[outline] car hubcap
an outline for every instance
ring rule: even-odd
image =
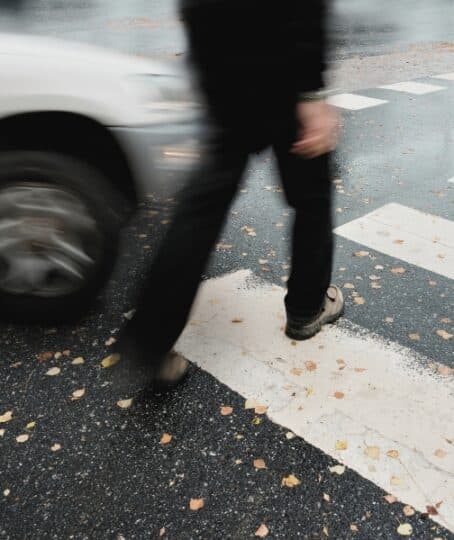
[[[76,194],[60,186],[39,183],[24,183],[6,186],[0,190],[0,288],[5,292],[16,294],[29,294],[37,296],[54,297],[72,293],[80,289],[99,260],[101,249],[101,237],[95,220],[86,206]]]

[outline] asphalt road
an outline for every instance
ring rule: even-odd
[[[382,498],[399,487],[392,484],[385,490],[372,469],[364,471],[347,457],[299,437],[288,438],[286,424],[246,409],[240,388],[194,365],[186,383],[170,397],[157,397],[141,392],[129,409],[121,410],[115,404],[119,397],[99,364],[109,351],[106,340],[117,332],[134,303],[135,290],[154,245],[165,231],[164,213],[150,216],[146,207],[125,233],[123,255],[112,282],[94,310],[79,325],[58,328],[2,326],[0,342],[0,414],[12,409],[14,419],[2,426],[0,478],[0,538],[142,539],[159,537],[181,539],[252,538],[261,524],[267,524],[269,538],[401,539],[400,525],[412,525],[412,539],[454,538],[453,534],[429,518],[424,507],[413,513],[404,507],[416,489],[414,485],[393,504]],[[336,226],[344,225],[392,202],[453,221],[454,213],[453,176],[454,83],[424,78],[419,81],[443,86],[443,92],[417,96],[374,87],[359,94],[388,102],[380,107],[345,112],[345,136],[335,160]],[[400,257],[338,235],[333,281],[346,286],[347,309],[344,323],[374,335],[411,355],[411,369],[426,375],[429,389],[434,365],[444,367],[443,384],[452,384],[453,341],[435,334],[440,328],[451,334],[454,309],[453,279]],[[134,53],[170,56],[184,50],[184,40],[171,2],[166,0],[117,2],[87,0],[71,7],[52,1],[38,0],[23,5],[22,15],[4,11],[3,25],[107,45]],[[287,227],[292,217],[282,198],[270,154],[254,157],[206,277],[215,278],[246,268],[267,282],[281,287],[288,262]],[[452,41],[449,1],[382,3],[365,10],[360,1],[338,1],[332,28],[335,56],[339,61],[358,55],[391,55],[417,46]],[[452,422],[449,410],[436,413],[445,419],[446,460],[452,456]],[[293,488],[282,486],[282,479],[293,473],[301,483]],[[436,505],[443,519],[443,505],[435,489],[427,505]],[[191,499],[204,499],[204,508],[195,512],[187,508]],[[341,475],[329,469],[341,460],[349,466]],[[51,366],[62,368],[58,377],[45,376]],[[379,274],[380,288],[372,289],[370,275]],[[72,391],[85,388],[84,397],[71,401]],[[159,443],[164,432],[173,435],[169,444]],[[220,415],[221,406],[232,406],[232,415]],[[264,459],[267,468],[254,467],[253,460]],[[355,403],[358,410],[367,406],[364,396]],[[17,436],[28,434],[28,441],[19,444]],[[254,228],[255,236],[245,233],[243,226]],[[368,466],[383,467],[382,457]],[[44,352],[64,353],[50,359]],[[407,239],[396,238],[404,250]],[[438,436],[434,426],[427,439]],[[428,396],[420,395],[421,409]],[[402,275],[391,271],[404,266]],[[367,256],[353,256],[367,249]],[[72,362],[82,356],[84,363]]]

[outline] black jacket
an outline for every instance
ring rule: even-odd
[[[280,86],[296,92],[314,91],[323,87],[323,74],[325,67],[326,38],[325,29],[326,0],[181,0],[182,13],[187,26],[192,57],[208,83],[220,90],[220,83],[230,90],[239,84],[238,77],[242,82],[244,88],[252,86],[255,92],[260,87],[266,92],[267,88],[276,89]]]

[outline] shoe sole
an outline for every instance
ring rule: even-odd
[[[313,337],[320,332],[325,324],[332,324],[338,320],[344,313],[344,305],[338,313],[325,318],[322,317],[318,320],[311,324],[307,325],[303,328],[299,329],[292,328],[288,325],[286,326],[285,333],[287,337],[294,340],[301,341],[309,339]]]

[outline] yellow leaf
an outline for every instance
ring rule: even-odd
[[[392,449],[387,452],[387,456],[391,458],[396,459],[399,457],[399,452],[396,450]]]
[[[257,469],[266,469],[266,464],[264,460],[262,459],[255,459],[253,462],[254,467]]]
[[[378,460],[380,456],[380,448],[376,446],[367,446],[364,451],[365,455],[366,455],[370,458],[376,460]]]
[[[0,416],[0,423],[4,423],[8,422],[12,420],[12,415],[13,415],[12,411],[8,411],[1,415]]]
[[[306,361],[305,364],[306,369],[309,371],[313,371],[317,369],[317,364],[313,361]]]
[[[26,426],[26,429],[32,429],[36,426],[36,422],[35,421],[31,421],[33,422],[29,422]]]
[[[258,417],[254,417],[253,421],[252,419],[252,424],[254,425],[258,425],[262,423],[262,419]]]
[[[29,435],[27,434],[22,434],[16,437],[16,441],[19,443],[24,443],[28,441],[29,439]]]
[[[453,334],[451,334],[443,329],[440,329],[436,331],[436,333],[437,335],[445,340],[449,340],[453,338]]]
[[[81,398],[85,395],[85,389],[77,389],[79,390],[75,390],[72,394],[71,400],[77,400]]]
[[[330,472],[335,474],[340,475],[344,474],[346,469],[345,466],[341,465],[337,465],[329,467]]]
[[[405,524],[401,524],[397,529],[398,534],[404,536],[409,536],[412,534],[413,530],[412,526],[410,524],[406,523]]]
[[[117,401],[117,406],[122,409],[126,409],[130,407],[131,406],[133,402],[133,398],[129,398],[131,399],[126,399]]]
[[[347,449],[348,447],[348,442],[344,440],[337,440],[335,445],[335,449],[339,451],[342,451]]]
[[[104,368],[109,368],[117,364],[120,360],[120,354],[116,353],[115,353],[108,356],[102,360],[101,365]]]
[[[295,487],[301,484],[301,482],[297,477],[292,474],[291,474],[282,479],[281,485],[286,487],[291,488]]]
[[[256,529],[255,536],[258,537],[263,538],[267,536],[269,532],[269,531],[268,527],[264,524],[261,524],[257,530]]]
[[[233,410],[234,409],[230,406],[222,406],[220,410],[222,416],[227,416],[232,414]]]
[[[396,502],[397,500],[398,499],[394,496],[390,494],[388,494],[383,498],[390,504],[392,504]]]
[[[410,517],[414,515],[415,513],[415,511],[413,507],[409,505],[405,505],[403,509],[403,514],[404,512],[405,516]]]
[[[55,376],[59,374],[60,374],[61,370],[59,367],[56,366],[51,368],[46,372],[47,377],[48,376]]]
[[[161,436],[160,443],[160,444],[165,445],[170,443],[172,439],[172,435],[168,434],[169,433],[165,433]]]
[[[196,499],[191,498],[190,501],[189,506],[190,510],[195,511],[197,511],[203,508],[204,506],[204,498]]]

